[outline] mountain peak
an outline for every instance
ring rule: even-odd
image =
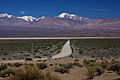
[[[68,13],[62,13],[58,16],[56,17],[61,18],[67,18],[75,20],[77,19],[82,20],[80,19],[84,18],[77,15]]]
[[[16,18],[22,19],[29,22],[29,21],[34,22],[32,21],[37,21],[45,18],[45,16],[43,16],[39,18],[38,18],[31,16],[21,16],[23,17],[18,17]]]
[[[29,22],[30,21],[36,21],[38,19],[32,16],[21,16],[23,17],[18,17],[16,18],[22,19]]]
[[[61,18],[67,17],[70,16],[76,16],[74,14],[66,13],[62,13],[58,16]]]
[[[6,17],[11,18],[13,16],[8,14],[9,13],[2,13],[4,14],[0,14],[0,17]]]

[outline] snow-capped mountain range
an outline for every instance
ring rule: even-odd
[[[37,21],[39,19],[31,16],[21,16],[23,17],[18,17],[16,18],[22,19],[29,22],[30,21]]]
[[[6,17],[11,18],[13,16],[6,13],[2,13],[4,14],[0,14],[0,17]]]
[[[45,18],[45,16],[39,17],[41,18],[36,18],[32,16],[24,16],[18,17],[11,15],[10,15],[7,13],[2,13],[4,14],[0,14],[0,19],[1,17],[4,18],[4,17],[11,18],[12,17],[22,19],[29,22],[29,21],[33,22],[31,21],[37,21]]]
[[[1,22],[0,26],[3,24],[7,26],[7,23],[10,23],[9,26],[11,25],[19,23],[19,25],[22,24],[26,23],[31,25],[31,21],[32,22],[32,26],[38,26],[40,27],[42,25],[47,25],[58,26],[62,26],[70,28],[70,27],[75,28],[81,28],[81,26],[83,26],[82,28],[89,27],[87,28],[91,27],[102,26],[102,27],[108,25],[110,26],[114,24],[114,26],[120,23],[120,18],[106,19],[94,19],[83,17],[82,17],[78,15],[67,13],[61,13],[60,15],[53,17],[47,17],[43,16],[38,18],[31,16],[16,16],[5,13],[4,14],[0,14],[0,24]]]
[[[46,17],[44,16],[36,18],[37,17],[29,16],[17,16],[11,15],[7,13],[3,13],[5,14],[0,14],[0,36],[18,36],[48,36],[46,35],[51,36],[70,36],[68,35],[75,36],[84,36],[89,35],[93,36],[97,35],[101,36],[101,34],[105,36],[118,36],[120,33],[120,18],[103,18],[93,19],[85,17],[82,17],[78,15],[67,13],[62,13],[57,16],[53,17]],[[90,32],[92,33],[89,33]]]
[[[45,16],[40,17],[38,18],[31,16],[24,16],[18,17],[11,15],[10,15],[7,13],[2,13],[4,14],[0,14],[0,17],[5,17],[9,18],[14,17],[21,19],[22,19],[29,22],[29,21],[33,22],[31,21],[37,21],[45,18]],[[80,17],[80,16],[68,13],[62,13],[59,15],[55,17],[60,18],[67,18],[71,19],[76,20],[76,19],[81,20],[84,18],[82,17]]]

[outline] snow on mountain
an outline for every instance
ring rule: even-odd
[[[44,16],[43,16],[38,19],[44,19],[46,17]]]
[[[8,14],[9,13],[3,13],[5,14],[0,14],[0,17],[6,17],[11,18],[13,16]]]
[[[67,18],[75,20],[77,19],[82,20],[83,17],[81,17],[77,15],[66,13],[62,13],[58,16],[56,17],[61,18]]]
[[[23,17],[18,17],[16,18],[22,19],[29,22],[29,21],[34,22],[32,21],[37,21],[45,18],[45,16],[39,17],[41,18],[36,18],[32,16],[21,16]]]
[[[44,17],[46,16],[43,16],[39,18],[36,18],[36,21],[38,21],[46,18]]]
[[[2,13],[4,14],[0,14],[0,18],[5,18],[3,17],[7,18],[5,17],[9,18],[13,18],[12,17],[19,19],[26,20],[24,21],[31,22],[41,20],[45,18],[45,16],[43,16],[39,18],[38,18],[31,16],[23,16],[19,17],[11,15],[10,15],[7,13]]]
[[[21,16],[23,17],[18,17],[16,18],[22,19],[29,22],[29,21],[33,22],[31,21],[37,21],[37,18],[30,16]]]
[[[84,17],[80,17],[80,16],[68,13],[62,13],[58,16],[56,17],[61,18],[67,18],[75,20],[77,19],[78,20],[82,20],[83,18]],[[41,20],[45,18],[45,16],[43,16],[39,18],[38,18],[31,16],[23,16],[19,17],[15,16],[13,17],[24,20],[28,22],[31,22]],[[6,17],[10,18],[14,16],[7,14],[9,13],[3,13],[5,14],[0,14],[0,17]]]

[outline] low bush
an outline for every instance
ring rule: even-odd
[[[73,60],[76,61],[80,61],[77,59]]]
[[[14,66],[10,63],[8,63],[6,64],[10,67]]]
[[[33,59],[31,58],[26,58],[25,61],[33,61]]]
[[[65,64],[60,64],[58,65],[64,68],[69,69],[73,67],[73,64],[72,63],[69,63]]]
[[[115,71],[116,73],[120,75],[120,62],[113,62],[109,64],[107,68],[107,70]]]
[[[53,66],[53,64],[50,64],[50,66]]]
[[[89,79],[93,79],[93,77],[98,76],[99,76],[104,73],[105,70],[100,66],[96,65],[92,66],[90,66],[87,68],[88,76]]]
[[[107,69],[107,70],[118,71],[120,68],[120,63],[110,63]]]
[[[85,66],[91,66],[95,64],[96,62],[96,60],[86,60],[86,58],[83,62]]]
[[[2,58],[2,60],[6,60],[6,58]]]
[[[40,69],[44,69],[48,67],[46,63],[37,63],[36,66]]]
[[[38,58],[43,58],[40,56],[34,55],[36,56],[33,57]]]
[[[31,66],[26,66],[25,69],[20,69],[16,70],[16,73],[14,75],[10,76],[9,80],[60,80],[60,79],[54,76],[49,73],[44,73],[40,71],[39,70],[37,67]]]
[[[7,65],[2,63],[1,65],[0,63],[0,71],[7,69],[8,66]]]
[[[81,67],[83,66],[79,63],[74,62],[76,63],[72,63],[73,66]]]
[[[36,66],[32,63],[27,64],[30,66]]]
[[[61,64],[59,64],[59,66],[67,69],[73,68],[73,66],[81,67],[83,66],[79,63],[75,62],[73,63]]]
[[[59,64],[55,63],[53,64],[56,66]]]
[[[19,67],[23,65],[24,64],[20,63],[17,62],[12,65],[15,67]]]
[[[65,68],[57,68],[59,67],[55,68],[55,70],[53,71],[58,72],[62,74],[67,73],[69,73],[69,69]]]
[[[104,69],[106,69],[109,63],[107,62],[101,62],[99,65]]]
[[[9,68],[8,69],[2,70],[0,73],[0,77],[4,77],[2,78],[8,77],[12,74],[13,76],[15,73],[15,71],[13,69]]]
[[[46,62],[48,60],[43,60],[43,62]]]
[[[104,62],[98,63],[94,63],[97,61],[90,61],[92,60],[88,61],[90,60],[86,61],[89,63],[87,65],[85,62],[87,69],[88,79],[93,79],[93,77],[98,76],[99,76],[104,73],[105,69],[107,68],[107,64]]]

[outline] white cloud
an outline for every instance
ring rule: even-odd
[[[86,9],[88,8],[84,9],[80,8],[81,7],[72,7],[72,9],[74,9],[84,11],[109,11],[109,9],[101,8],[90,8]]]
[[[25,11],[20,11],[21,14],[25,14]]]
[[[88,9],[86,10],[95,11],[108,11],[108,9]]]

